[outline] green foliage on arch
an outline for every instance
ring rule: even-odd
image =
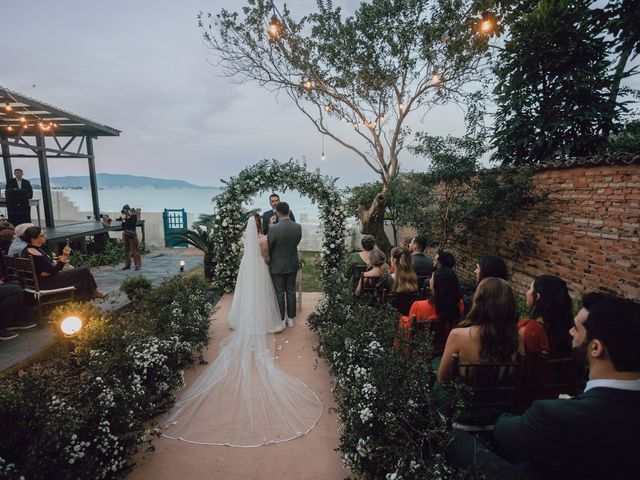
[[[337,179],[321,175],[319,171],[308,171],[306,166],[292,161],[282,163],[275,160],[263,160],[241,171],[237,177],[231,177],[226,183],[226,189],[214,198],[216,205],[213,221],[214,241],[214,275],[213,284],[217,289],[227,292],[233,291],[242,253],[241,237],[246,225],[243,206],[255,195],[267,191],[284,191],[293,188],[319,205],[321,224],[324,234],[321,256],[322,282],[325,290],[340,277],[340,267],[345,251],[345,228],[346,214],[341,197],[335,185]]]

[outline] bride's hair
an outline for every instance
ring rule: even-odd
[[[260,215],[257,213],[253,213],[253,216],[255,220],[257,228],[259,234],[262,232],[261,219]]]

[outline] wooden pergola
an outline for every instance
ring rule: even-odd
[[[100,124],[0,86],[0,141],[5,175],[7,183],[13,176],[12,158],[37,158],[39,169],[45,222],[47,227],[55,227],[48,163],[49,159],[58,158],[86,158],[88,163],[94,218],[99,221],[100,213],[93,144],[93,140],[101,136],[119,136],[119,130]]]

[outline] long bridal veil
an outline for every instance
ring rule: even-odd
[[[219,355],[184,393],[178,395],[175,405],[165,418],[164,436],[198,444],[225,445],[244,447],[252,447],[291,440],[310,431],[321,416],[323,407],[315,393],[301,381],[287,374],[279,368],[274,359],[272,326],[281,323],[280,316],[270,275],[261,255],[256,223],[250,217],[244,236],[244,252],[239,270],[228,322],[235,330],[223,341]]]

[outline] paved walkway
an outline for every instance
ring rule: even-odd
[[[255,480],[289,480],[294,479],[317,480],[342,480],[350,473],[343,468],[339,453],[333,450],[339,446],[339,434],[331,389],[331,380],[325,363],[319,360],[312,348],[317,342],[315,334],[310,331],[304,321],[313,310],[321,294],[317,293],[303,293],[302,311],[298,313],[295,326],[276,335],[278,361],[281,368],[305,383],[317,394],[324,406],[324,411],[318,423],[311,432],[304,436],[291,441],[254,448],[239,448],[220,446],[195,445],[162,437],[154,441],[156,451],[146,458],[137,458],[138,465],[129,476],[127,480],[194,479]],[[219,343],[230,332],[226,325],[226,319],[231,305],[232,295],[225,295],[221,300],[210,327],[211,345],[205,356],[210,363],[217,356]],[[187,386],[205,369],[207,365],[198,365],[184,373]]]
[[[124,279],[133,275],[141,274],[148,278],[154,286],[159,285],[162,281],[179,273],[179,260],[185,260],[185,272],[202,264],[202,252],[194,248],[157,248],[142,257],[142,270],[136,271],[132,268],[126,271],[121,270],[123,263],[116,266],[105,266],[91,269],[100,291],[107,295],[105,299],[96,300],[92,302],[103,311],[121,308],[129,302],[126,296],[119,289]],[[42,328],[33,328],[29,330],[19,332],[19,337],[12,340],[0,342],[0,373],[13,366],[37,357],[40,353],[44,352],[56,341],[55,336],[51,328],[46,326]]]

